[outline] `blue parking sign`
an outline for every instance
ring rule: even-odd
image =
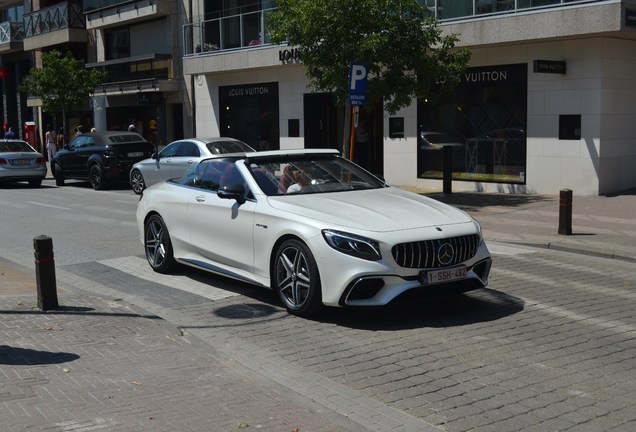
[[[362,63],[353,63],[350,65],[349,84],[349,94],[362,95],[366,94],[367,86],[367,74],[368,72],[367,65]]]

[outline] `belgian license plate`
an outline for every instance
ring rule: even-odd
[[[128,157],[140,157],[144,155],[144,153],[142,152],[129,152],[128,155]]]
[[[465,265],[453,267],[436,270],[424,271],[420,272],[420,283],[427,285],[450,282],[459,280],[466,279],[467,275],[467,270]]]

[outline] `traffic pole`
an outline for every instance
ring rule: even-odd
[[[38,299],[38,306],[40,310],[45,311],[59,308],[56,287],[55,265],[54,260],[52,238],[44,235],[33,238],[34,246],[35,265]]]

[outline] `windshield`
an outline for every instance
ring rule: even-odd
[[[258,158],[249,158],[246,165],[262,191],[269,196],[284,195],[324,193],[382,188],[386,186],[381,180],[349,161],[341,157],[313,155],[307,155],[293,158],[281,156]]]

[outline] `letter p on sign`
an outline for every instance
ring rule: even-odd
[[[350,73],[349,92],[350,94],[363,95],[366,93],[367,85],[367,66],[364,64],[358,64],[352,63],[350,67]]]

